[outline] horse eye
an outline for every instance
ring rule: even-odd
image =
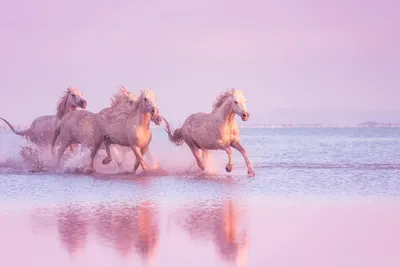
[[[238,104],[238,101],[235,100],[235,104]]]
[[[147,97],[146,99],[145,97],[145,101],[148,101]]]

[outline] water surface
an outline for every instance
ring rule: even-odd
[[[254,165],[256,177],[247,179],[245,165],[240,154],[234,150],[234,171],[229,175],[223,170],[228,159],[223,151],[213,153],[213,167],[217,173],[207,175],[183,174],[188,170],[195,170],[194,161],[187,147],[173,147],[161,129],[156,129],[150,151],[170,174],[152,177],[126,177],[112,178],[69,174],[23,173],[24,165],[18,153],[20,145],[27,144],[24,140],[7,132],[0,133],[0,230],[3,237],[0,241],[0,266],[230,266],[400,266],[400,259],[397,252],[400,243],[399,218],[400,129],[394,128],[346,129],[242,129],[242,140]],[[69,165],[81,164],[84,159],[69,159]]]

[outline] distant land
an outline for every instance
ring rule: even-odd
[[[256,124],[307,124],[311,125],[315,124],[336,125],[355,125],[361,123],[370,121],[373,122],[378,122],[382,124],[400,124],[400,110],[383,111],[381,110],[321,110],[317,111],[294,109],[278,109],[261,115],[255,114],[250,117],[249,123]]]
[[[369,122],[365,122],[367,123],[351,124],[250,124],[248,125],[244,124],[240,124],[240,128],[400,128],[400,123],[395,124],[393,123],[389,123]]]

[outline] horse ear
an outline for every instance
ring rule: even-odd
[[[144,93],[144,89],[142,89],[140,91],[142,95]]]

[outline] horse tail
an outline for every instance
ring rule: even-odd
[[[171,126],[168,122],[163,116],[162,118],[166,124],[165,131],[167,132],[169,140],[173,143],[178,146],[182,145],[184,142],[182,134],[182,128],[178,128],[174,130],[173,130]]]
[[[60,131],[61,123],[59,123],[56,127],[55,131],[54,131],[51,145],[51,149],[53,156],[55,153],[54,147],[57,139],[60,133]]]
[[[25,138],[28,136],[26,136],[28,133],[29,129],[22,131],[17,131],[8,121],[3,118],[0,118],[0,119],[4,121],[15,134],[20,136],[24,136]]]

